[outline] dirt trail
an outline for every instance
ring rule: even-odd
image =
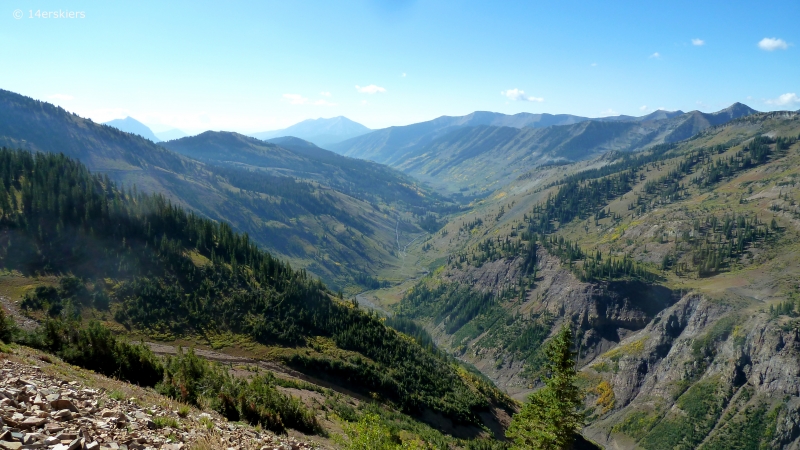
[[[274,373],[279,377],[299,380],[327,388],[362,401],[370,401],[367,397],[356,393],[348,389],[321,379],[292,369],[277,362],[231,355],[220,352],[194,348],[195,354],[205,359],[223,364],[245,364],[259,367]],[[156,355],[177,355],[177,347],[169,344],[150,342],[144,342]]]
[[[11,315],[17,326],[27,331],[31,331],[38,327],[38,323],[31,319],[21,314],[19,310],[19,305],[15,303],[6,296],[0,296],[0,302],[7,315]]]

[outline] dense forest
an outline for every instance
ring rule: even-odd
[[[452,362],[385,326],[378,317],[363,312],[349,302],[337,300],[321,282],[262,251],[244,234],[237,234],[225,223],[216,223],[176,207],[162,197],[118,188],[107,177],[91,174],[84,166],[66,156],[2,149],[0,159],[0,266],[30,274],[64,275],[60,287],[37,289],[26,297],[25,306],[57,315],[75,318],[84,309],[108,310],[118,322],[135,331],[186,336],[201,335],[207,332],[231,332],[246,335],[262,343],[304,347],[313,336],[330,339],[338,348],[361,355],[344,359],[316,353],[294,353],[286,362],[301,370],[318,372],[389,402],[412,414],[427,408],[461,423],[480,423],[478,414],[489,407],[490,397],[505,398],[479,379],[467,383]]]

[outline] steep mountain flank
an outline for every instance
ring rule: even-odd
[[[374,163],[345,158],[320,149],[321,154],[303,154],[234,133],[205,133],[199,137],[179,139],[166,144],[182,150],[185,143],[202,142],[195,157],[208,159],[203,162],[178,154],[139,136],[81,118],[58,107],[5,91],[0,91],[0,146],[67,155],[78,159],[90,169],[107,175],[111,180],[142,192],[162,194],[170,201],[210,219],[228,222],[237,230],[247,233],[258,244],[290,260],[294,265],[308,269],[334,287],[358,289],[365,284],[374,285],[381,270],[404,263],[395,252],[397,233],[422,234],[409,210],[413,205],[423,212],[434,205],[428,194],[403,175]],[[379,178],[374,190],[366,186]]]
[[[433,202],[442,200],[417,186],[413,179],[397,171],[373,162],[344,157],[316,146],[312,143],[291,137],[276,139],[289,146],[263,141],[236,133],[208,131],[196,136],[187,137],[163,143],[163,146],[180,154],[208,163],[261,171],[278,176],[290,176],[296,179],[309,180],[324,184],[351,196],[377,203],[389,203],[402,202],[404,207],[413,206],[424,208],[433,206]]]
[[[635,151],[659,144],[677,142],[688,138],[703,130],[755,112],[745,105],[737,104],[716,113],[707,114],[696,111],[688,113],[655,113],[639,118],[620,117],[599,119],[541,120],[536,121],[490,113],[478,113],[460,118],[443,117],[429,122],[380,130],[340,144],[334,149],[347,155],[378,161],[389,165],[443,190],[490,192],[510,183],[518,176],[538,165],[546,163],[580,161],[612,150]]]
[[[536,387],[541,356],[537,352],[555,328],[567,322],[577,329],[577,347],[590,416],[586,435],[613,448],[797,448],[800,435],[796,330],[800,329],[800,265],[797,260],[800,225],[800,114],[789,112],[753,114],[732,120],[722,119],[687,140],[657,145],[638,153],[609,153],[595,160],[534,169],[476,204],[474,209],[451,220],[437,234],[421,242],[417,251],[429,255],[432,273],[404,291],[396,314],[420,321],[443,347],[475,366],[518,398]]]
[[[485,263],[480,267],[466,266],[461,269],[449,267],[430,279],[430,284],[417,286],[397,310],[400,314],[423,321],[439,344],[453,349],[460,358],[472,364],[503,389],[522,400],[531,389],[531,374],[542,355],[535,351],[548,336],[554,324],[566,319],[579,327],[582,339],[580,361],[589,361],[620,343],[628,335],[643,328],[661,311],[678,299],[669,289],[632,282],[585,283],[579,280],[555,258],[540,248],[537,252],[537,268],[534,286],[526,290],[523,298],[512,293],[520,279],[526,279],[524,258],[502,259]],[[454,326],[453,315],[467,312],[463,326]],[[482,302],[480,307],[469,310],[469,300]]]

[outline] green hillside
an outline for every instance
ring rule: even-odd
[[[60,108],[6,91],[0,91],[0,144],[42,152],[59,153],[78,159],[91,170],[107,174],[110,179],[129,188],[135,186],[139,191],[160,194],[173,203],[208,218],[229,223],[235,230],[248,233],[254,242],[321,278],[330,286],[356,291],[387,281],[380,278],[385,269],[404,265],[397,247],[398,235],[420,235],[424,231],[414,224],[430,210],[435,210],[442,201],[397,172],[374,164],[345,158],[325,151],[321,154],[303,154],[232,133],[206,133],[202,137],[181,139],[173,142],[203,142],[207,151],[230,155],[230,162],[222,158],[202,162],[180,155],[140,137],[81,118]],[[250,161],[253,165],[237,162],[237,158]]]
[[[471,211],[454,217],[440,231],[411,250],[434,269],[427,277],[374,296],[402,317],[421,323],[442,347],[475,366],[509,393],[521,399],[537,385],[541,345],[561,323],[570,323],[578,329],[579,359],[586,390],[589,424],[583,434],[608,446],[655,448],[720,448],[731,441],[781,448],[794,440],[781,424],[795,419],[796,411],[779,400],[796,401],[794,368],[800,360],[794,332],[800,313],[796,280],[800,274],[797,258],[800,149],[800,115],[789,111],[745,116],[705,130],[687,140],[655,146],[638,154],[612,152],[590,161],[533,169],[475,205]],[[758,427],[741,428],[750,421],[759,423]]]
[[[153,337],[206,341],[220,335],[235,335],[270,348],[282,363],[374,399],[413,416],[428,414],[466,426],[482,426],[484,414],[495,407],[512,408],[510,401],[489,384],[470,374],[446,357],[385,326],[380,319],[357,308],[353,303],[336,298],[320,281],[261,250],[245,235],[232,231],[229,225],[216,223],[170,204],[163,196],[119,189],[107,176],[94,175],[77,162],[64,156],[3,149],[0,153],[0,263],[4,271],[3,280],[21,275],[31,283],[20,306],[35,317],[92,317],[122,331]]]
[[[404,205],[424,208],[433,206],[434,201],[442,201],[429,191],[421,188],[408,176],[377,163],[345,157],[318,147],[311,143],[298,139],[291,141],[285,138],[282,142],[289,142],[286,147],[236,133],[207,131],[196,136],[187,137],[163,143],[166,148],[194,159],[218,165],[237,167],[322,183],[352,197],[375,203],[391,203],[400,202]]]

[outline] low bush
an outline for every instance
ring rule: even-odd
[[[295,398],[280,392],[277,388],[276,378],[270,374],[266,375],[257,375],[249,381],[232,377],[224,368],[196,356],[190,349],[186,354],[182,350],[174,357],[168,358],[165,363],[164,380],[156,387],[161,393],[194,405],[205,403],[229,419],[235,421],[246,421],[277,432],[284,432],[286,427],[309,433],[321,433],[322,429],[312,411]]]

